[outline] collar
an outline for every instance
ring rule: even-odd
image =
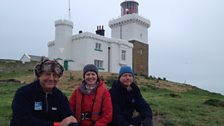
[[[39,80],[37,80],[34,82],[36,86],[36,90],[38,93],[46,95],[46,94],[43,90],[42,88]],[[57,90],[55,86],[54,88],[53,88],[51,93],[47,93],[49,94],[54,95],[56,94],[56,90]]]

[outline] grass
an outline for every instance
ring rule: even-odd
[[[11,103],[13,98],[16,91],[21,85],[20,83],[0,83],[0,100],[1,98],[0,103],[0,126],[7,126],[9,125],[9,121],[11,118],[12,111],[11,108]]]
[[[153,110],[154,114],[154,120],[158,120],[155,118],[162,118],[162,124],[166,126],[222,126],[224,123],[223,116],[224,118],[224,108],[222,107],[218,107],[204,104],[205,101],[209,99],[218,99],[222,102],[224,100],[224,96],[197,89],[194,89],[190,91],[186,92],[179,93],[175,94],[179,97],[177,97],[169,94],[173,94],[173,92],[166,90],[156,89],[158,90],[148,88],[148,90],[142,91],[143,95],[147,100],[151,106]],[[154,125],[157,126],[157,124]]]
[[[4,80],[13,78],[18,77],[30,75],[34,74],[33,73],[33,71],[27,71],[29,70],[25,71],[19,71],[5,72],[0,72],[0,80]]]
[[[222,126],[224,123],[224,108],[222,104],[224,101],[224,96],[219,94],[213,93],[194,87],[190,90],[179,92],[173,90],[169,90],[165,88],[160,88],[158,85],[160,81],[154,81],[146,82],[145,80],[144,84],[138,83],[143,96],[150,105],[153,111],[154,119],[154,126]],[[11,118],[12,109],[11,111],[11,104],[15,91],[23,84],[15,83],[0,83],[0,126],[5,126],[9,125],[9,121]],[[28,71],[24,72],[14,72],[1,74],[0,79],[7,79],[15,77],[22,76],[26,76],[34,73]],[[72,89],[68,89],[69,84],[62,86],[60,86],[61,89],[66,95],[69,98],[74,88],[72,85]],[[111,83],[108,83],[107,87],[111,87]],[[105,78],[105,82],[109,82],[112,80],[106,80]],[[209,101],[210,104],[206,104],[206,101]],[[217,104],[217,103],[221,103],[221,105]],[[165,81],[162,82],[165,83]]]

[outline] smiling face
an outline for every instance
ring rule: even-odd
[[[86,84],[90,85],[88,86],[95,85],[97,81],[97,79],[98,77],[96,73],[91,71],[87,71],[89,72],[86,72],[84,76],[84,81],[85,79]]]
[[[58,74],[57,74],[54,72],[43,72],[40,76],[39,78],[40,82],[42,88],[45,93],[51,92],[54,87],[55,87],[59,80],[59,78]]]
[[[121,75],[119,81],[120,79],[121,84],[122,82],[124,86],[127,87],[131,85],[133,81],[133,75],[130,73],[125,73]]]

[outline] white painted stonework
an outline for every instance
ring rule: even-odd
[[[128,65],[132,67],[133,63],[133,44],[128,41],[134,40],[141,43],[148,44],[148,29],[150,26],[150,21],[138,15],[138,3],[135,1],[124,1],[122,3],[121,10],[125,10],[127,12],[120,12],[123,14],[119,18],[109,21],[109,26],[111,29],[111,38],[105,37],[104,32],[98,31],[98,28],[101,30],[101,27],[98,27],[97,28],[97,34],[86,32],[78,34],[73,35],[73,22],[66,20],[59,20],[55,21],[55,40],[48,42],[48,57],[51,59],[55,59],[59,61],[66,68],[68,68],[68,70],[81,71],[86,64],[94,64],[98,67],[100,71],[105,72],[117,73],[122,65]]]
[[[88,32],[80,33],[81,34],[72,35],[73,24],[71,21],[65,20],[59,20],[55,21],[55,40],[53,41],[48,42],[48,57],[51,59],[56,59],[63,65],[64,65],[64,61],[68,60],[73,62],[68,62],[68,70],[81,71],[86,64],[94,64],[94,61],[97,60],[103,61],[102,67],[99,68],[100,71],[105,72],[118,73],[119,70],[121,65],[127,65],[132,66],[132,52],[133,44],[130,43],[126,40],[117,39],[113,38],[108,38],[104,36],[99,35]],[[122,50],[126,51],[125,60],[122,60],[121,55]],[[101,45],[101,50],[97,50],[96,47],[96,43],[100,43]]]
[[[150,26],[150,21],[142,17],[137,14],[128,14],[126,15],[120,17],[120,18],[109,21],[109,27],[110,27],[112,31],[111,32],[111,37],[114,38],[124,39],[129,41],[132,40],[136,40],[140,42],[148,44],[148,29]]]
[[[23,64],[27,62],[30,62],[31,60],[29,55],[28,54],[24,54],[20,59],[20,60]]]

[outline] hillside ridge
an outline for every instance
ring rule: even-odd
[[[135,78],[136,83],[140,86],[151,86],[155,88],[164,89],[166,89],[175,92],[185,92],[193,89],[196,86],[191,86],[190,84],[186,84],[159,79],[154,77],[152,78],[147,77],[143,76],[136,75]],[[65,71],[63,75],[60,79],[59,83],[59,87],[66,88],[68,89],[75,86],[81,82],[83,78],[82,71]],[[105,72],[99,72],[99,75],[101,79],[107,83],[107,84],[112,82],[112,81],[117,79],[118,75],[118,74],[111,73]],[[27,83],[27,84],[33,81],[35,78],[34,74],[30,74],[30,75],[23,76],[14,78],[12,78],[19,81],[22,83]]]

